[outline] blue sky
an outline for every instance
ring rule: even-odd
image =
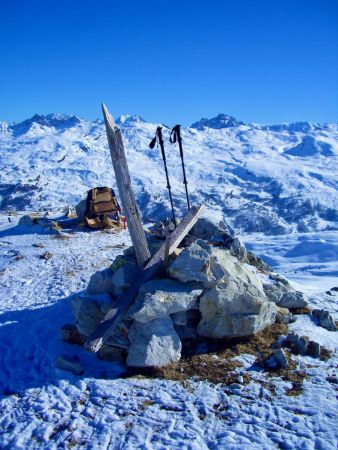
[[[149,120],[188,125],[201,117],[211,117],[222,111],[248,122],[271,122],[305,120],[322,122],[338,120],[338,0],[276,0],[172,1],[56,0],[0,0],[0,120],[18,121],[31,116],[35,113],[44,114],[51,112],[73,113],[91,119],[101,117],[100,102],[104,101],[115,116],[125,113],[138,114]]]

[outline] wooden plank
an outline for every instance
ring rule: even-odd
[[[166,268],[167,267],[170,254],[171,237],[169,234],[166,238],[164,254],[164,258],[163,263],[164,268]]]
[[[97,352],[102,345],[105,337],[112,334],[120,320],[127,311],[135,298],[142,284],[148,281],[160,271],[163,266],[166,244],[165,242],[150,260],[141,273],[139,278],[135,282],[124,294],[117,299],[118,307],[109,311],[93,333],[88,338],[84,345],[86,349],[92,352]],[[168,254],[169,255],[174,251],[203,213],[206,207],[203,204],[198,207],[192,207],[190,211],[178,225],[171,235],[170,244]]]
[[[116,125],[113,118],[109,113],[105,105],[101,104],[106,127],[106,132],[111,155],[112,163],[114,168],[115,176],[121,202],[127,222],[129,231],[137,259],[138,265],[142,269],[151,256],[148,245],[142,225],[140,213],[137,205],[132,187],[129,171],[120,130]]]

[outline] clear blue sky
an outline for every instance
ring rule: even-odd
[[[145,119],[173,124],[177,122],[187,125],[203,116],[210,117],[220,112],[231,114],[244,121],[269,122],[304,120],[324,122],[338,120],[338,0],[210,0],[206,1],[100,0],[0,0],[0,120],[18,121],[31,116],[35,113],[44,114],[51,112],[72,113],[91,119],[101,117],[100,102],[104,101],[115,116],[126,113],[142,115]]]

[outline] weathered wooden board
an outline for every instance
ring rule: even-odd
[[[117,185],[121,202],[127,222],[129,231],[136,255],[139,267],[142,269],[151,256],[148,245],[142,225],[140,213],[135,199],[123,144],[121,133],[104,104],[102,104],[102,109],[105,122],[108,142]]]
[[[91,336],[89,336],[85,344],[86,349],[93,352],[97,352],[102,345],[105,337],[112,334],[120,320],[127,311],[135,298],[142,284],[150,280],[163,266],[166,244],[165,242],[151,259],[141,272],[140,276],[129,290],[119,297],[117,302],[119,306],[109,311]],[[206,207],[203,204],[198,207],[192,207],[190,211],[178,225],[172,233],[170,237],[170,244],[168,252],[169,256],[174,251],[203,213]]]

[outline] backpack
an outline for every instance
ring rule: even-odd
[[[121,227],[121,220],[120,216],[121,208],[117,200],[113,189],[106,187],[98,187],[88,191],[86,203],[85,222],[90,228],[106,228]]]

